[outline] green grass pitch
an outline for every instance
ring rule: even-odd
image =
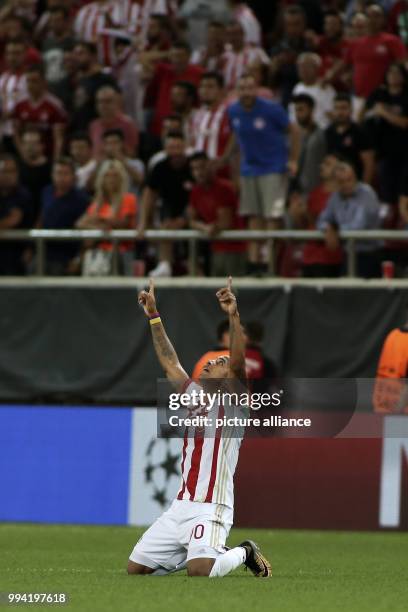
[[[188,578],[184,572],[166,577],[126,576],[125,569],[127,558],[142,530],[131,528],[117,527],[44,525],[1,523],[0,528],[0,591],[25,592],[67,592],[71,601],[61,609],[83,612],[130,611],[162,612],[229,611],[329,612],[408,611],[408,533],[363,533],[307,531],[233,530],[228,542],[231,547],[248,537],[256,540],[272,562],[274,575],[272,579],[257,579],[241,568],[223,579]],[[47,605],[24,604],[13,609],[45,610]]]

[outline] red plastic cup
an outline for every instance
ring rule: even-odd
[[[395,266],[393,261],[388,261],[388,260],[382,262],[382,277],[386,279],[391,279],[395,277]]]

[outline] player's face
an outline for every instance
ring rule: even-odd
[[[229,356],[221,356],[216,359],[211,360],[207,362],[202,371],[200,378],[206,379],[210,378],[215,379],[221,379],[229,377]]]

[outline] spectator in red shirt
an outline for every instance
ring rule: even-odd
[[[208,157],[205,152],[197,152],[190,159],[191,170],[195,183],[191,191],[188,213],[190,227],[203,232],[212,240],[216,239],[218,233],[224,230],[243,228],[243,220],[238,217],[238,197],[233,185],[229,181],[215,177],[212,172]],[[227,275],[242,276],[246,273],[246,246],[245,242],[213,241],[211,245],[211,276],[223,276]]]
[[[21,134],[23,129],[28,126],[40,129],[43,135],[43,139],[47,147],[47,154],[53,154],[54,158],[59,157],[63,149],[65,128],[67,121],[67,114],[60,100],[54,96],[49,91],[42,66],[34,65],[25,72],[27,93],[16,105],[12,114],[14,122],[14,142],[16,147],[19,152],[21,151]]]
[[[305,204],[300,198],[291,198],[289,213],[292,223],[297,229],[315,229],[316,220],[325,208],[330,196],[337,188],[335,173],[339,160],[333,155],[326,155],[321,164],[321,183],[309,195]],[[304,277],[314,278],[321,277],[336,277],[340,275],[343,258],[343,252],[340,246],[330,250],[323,240],[306,242],[302,252],[302,273]]]
[[[122,112],[120,106],[120,97],[116,90],[110,86],[103,86],[97,91],[96,98],[96,105],[98,118],[92,121],[90,125],[90,135],[92,143],[94,157],[101,158],[103,151],[103,134],[108,130],[121,130],[125,136],[125,151],[128,156],[134,157],[139,143],[139,135],[138,130],[133,120]]]
[[[170,52],[170,63],[161,63],[157,65],[152,79],[147,88],[146,95],[146,106],[153,109],[153,117],[151,130],[156,136],[160,135],[163,118],[171,113],[171,91],[174,84],[178,81],[186,81],[198,86],[203,69],[199,66],[190,64],[190,48],[188,44],[183,42],[175,43]]]
[[[402,41],[396,36],[385,31],[385,19],[384,12],[381,6],[376,4],[370,4],[366,10],[369,34],[355,40],[346,52],[345,62],[353,67],[353,82],[355,93],[358,97],[366,98],[382,83],[386,72],[392,62],[404,59],[406,55],[406,50]]]
[[[344,82],[343,75],[339,74],[333,80],[331,77],[331,72],[333,68],[339,61],[344,59],[349,42],[344,39],[344,27],[342,14],[334,10],[330,10],[325,13],[324,22],[324,32],[322,36],[316,36],[315,43],[315,50],[321,58],[322,62],[320,69],[320,74],[326,83],[330,83],[336,90],[345,91],[348,87],[349,83]]]

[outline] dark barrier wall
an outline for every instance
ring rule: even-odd
[[[138,306],[135,289],[33,288],[2,288],[0,292],[0,399],[8,401],[39,401],[114,402],[137,404],[156,401],[156,381],[162,374],[153,352],[147,320]],[[399,290],[382,290],[326,289],[320,292],[313,288],[296,288],[291,291],[264,289],[240,289],[238,293],[241,319],[261,321],[265,327],[265,352],[274,359],[285,376],[310,377],[368,377],[374,374],[383,339],[390,329],[401,324],[406,292]],[[184,367],[190,371],[198,358],[215,344],[215,327],[223,317],[212,289],[163,288],[157,291],[158,306]]]

